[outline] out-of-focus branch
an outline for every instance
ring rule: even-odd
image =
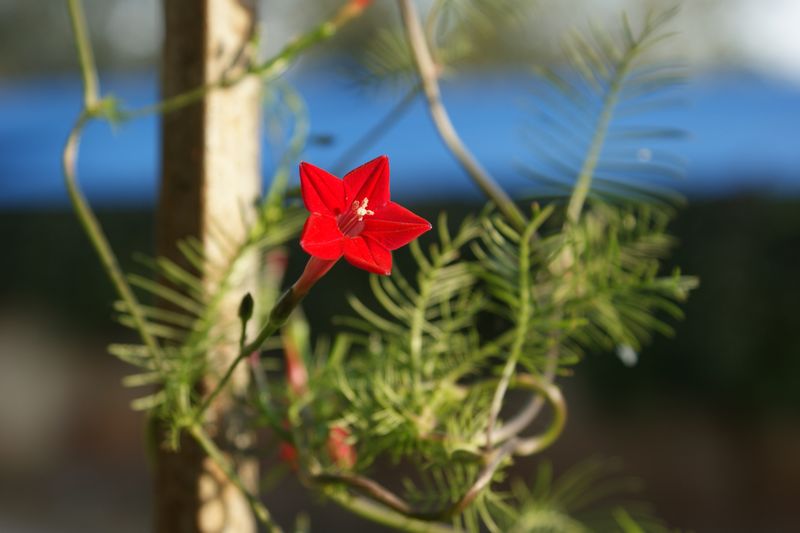
[[[522,438],[518,435],[528,426],[520,424],[514,417],[514,432],[506,431],[501,435],[499,431],[492,432],[492,443],[495,447],[505,440],[513,440],[517,443],[514,449],[514,455],[529,455],[539,452],[554,442],[562,432],[566,422],[567,410],[566,404],[560,389],[544,376],[536,376],[529,374],[520,374],[512,376],[507,384],[509,389],[517,388],[526,389],[538,394],[548,403],[553,410],[553,417],[548,427],[543,433],[527,438]],[[482,383],[481,386],[492,387],[497,387],[498,379],[492,379]],[[480,445],[482,439],[476,438],[474,445]]]
[[[285,84],[281,89],[283,93],[283,98],[286,106],[294,114],[294,129],[286,149],[280,158],[270,186],[265,198],[263,207],[267,223],[275,223],[283,213],[283,204],[286,196],[289,179],[292,173],[291,166],[300,156],[306,145],[310,128],[310,123],[306,106],[304,101],[300,94],[289,86]]]
[[[362,503],[370,505],[371,512],[380,515],[384,513],[398,514],[417,523],[439,526],[438,522],[447,520],[463,512],[491,482],[495,474],[505,460],[513,455],[531,455],[544,449],[555,441],[562,432],[566,419],[566,405],[559,388],[547,381],[529,374],[520,374],[509,379],[508,386],[512,388],[524,388],[541,394],[554,410],[553,419],[546,431],[538,435],[526,438],[510,435],[502,444],[482,453],[483,467],[473,483],[455,503],[444,508],[436,510],[423,510],[417,509],[387,488],[375,481],[359,475],[350,473],[327,473],[311,476],[305,479],[312,485],[321,486],[329,495],[336,494],[341,498],[356,498],[345,492],[330,492],[324,488],[331,485],[343,485],[367,497]],[[496,387],[498,380],[494,379],[475,385]],[[381,519],[371,515],[371,519],[384,523]],[[426,529],[412,529],[422,531],[429,531]],[[344,500],[336,499],[340,504]]]
[[[511,439],[499,447],[485,454],[484,465],[471,487],[453,504],[441,509],[425,511],[417,509],[385,487],[373,480],[359,475],[346,473],[328,473],[315,476],[310,480],[314,483],[325,485],[337,484],[344,485],[361,493],[372,500],[393,511],[411,519],[416,520],[435,527],[443,527],[436,521],[445,521],[463,512],[479,495],[489,484],[503,461],[513,454],[521,442],[516,439]]]
[[[84,107],[90,110],[94,108],[97,103],[99,94],[99,89],[98,78],[92,49],[87,28],[83,7],[80,0],[68,0],[68,9],[80,63],[83,82]]]
[[[395,106],[371,128],[360,137],[344,152],[333,166],[333,171],[335,175],[340,175],[347,171],[363,152],[370,148],[373,144],[404,116],[414,101],[421,88],[418,84],[411,88]]]
[[[393,492],[387,488],[375,481],[366,477],[350,473],[325,473],[313,477],[312,481],[321,485],[340,484],[345,485],[359,492],[395,511],[407,516],[413,516],[418,517],[421,513],[413,509],[411,505]]]
[[[578,222],[582,209],[591,189],[591,185],[601,154],[609,128],[623,88],[623,84],[630,71],[640,46],[640,42],[636,42],[623,56],[611,80],[602,105],[602,110],[595,126],[595,131],[578,177],[569,200],[565,223],[574,224]]]
[[[332,37],[345,25],[358,16],[368,7],[369,3],[357,0],[350,0],[344,5],[330,18],[320,24],[310,31],[289,42],[278,54],[258,64],[252,65],[231,77],[223,76],[213,82],[200,86],[157,103],[137,109],[123,113],[125,118],[134,118],[154,114],[161,114],[171,112],[201,100],[210,92],[235,85],[249,76],[257,76],[263,78],[270,78],[278,76],[284,72],[300,54],[311,47]]]
[[[456,131],[442,102],[438,79],[437,67],[434,61],[413,0],[398,0],[406,34],[417,68],[427,100],[429,112],[440,136],[445,144],[470,177],[487,197],[493,201],[508,220],[518,229],[523,229],[526,223],[524,216],[512,200],[467,148]]]
[[[522,352],[528,333],[528,324],[532,308],[531,303],[530,272],[530,247],[532,236],[537,226],[534,222],[528,223],[520,238],[519,265],[519,280],[518,284],[519,290],[519,314],[516,318],[517,324],[511,349],[500,379],[498,383],[490,410],[486,433],[486,449],[492,448],[492,439],[496,422],[503,404],[504,397],[510,381]]]
[[[292,312],[303,299],[305,295],[299,291],[294,285],[284,293],[274,306],[269,315],[266,323],[262,325],[255,339],[247,344],[242,341],[237,357],[233,359],[222,376],[211,391],[197,408],[194,414],[193,422],[197,423],[212,404],[214,400],[228,384],[239,364],[252,354],[259,351],[264,343],[284,325]]]
[[[504,460],[514,453],[518,443],[514,438],[505,443],[499,448],[493,451],[486,465],[481,471],[472,486],[447,512],[447,516],[456,516],[465,510],[480,494],[490,483],[496,472]]]
[[[518,434],[531,424],[539,414],[545,402],[544,397],[540,394],[534,394],[522,409],[521,409],[509,420],[501,427],[494,430],[491,434],[491,443],[502,442]],[[544,381],[549,383],[553,382],[558,364],[558,350],[556,344],[548,350],[545,369],[542,375]]]
[[[526,438],[519,438],[514,450],[514,455],[531,455],[539,452],[551,445],[560,435],[566,423],[567,412],[566,403],[559,387],[550,382],[529,374],[523,374],[515,377],[513,381],[516,386],[530,389],[541,393],[553,409],[553,418],[547,430],[539,435]]]
[[[199,425],[195,424],[190,429],[191,434],[207,455],[211,458],[230,480],[242,493],[246,498],[253,512],[258,519],[267,529],[271,533],[281,533],[282,530],[278,524],[274,522],[267,508],[246,488],[228,459],[226,458],[213,441],[203,430]]]
[[[377,523],[400,530],[419,533],[456,533],[460,531],[449,525],[417,519],[395,511],[367,498],[356,496],[340,488],[331,486],[323,489],[326,495],[343,507],[360,516]]]
[[[69,134],[62,153],[62,166],[66,187],[75,212],[99,258],[103,267],[131,316],[138,332],[156,362],[160,365],[161,349],[148,327],[140,305],[124,275],[118,261],[101,226],[79,186],[77,179],[77,164],[80,140],[84,127],[99,112],[98,107],[103,103],[99,100],[97,74],[82,5],[80,0],[68,0],[68,9],[73,28],[83,82],[83,108],[79,116]]]

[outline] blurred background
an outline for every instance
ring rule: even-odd
[[[564,384],[572,415],[563,439],[547,455],[559,470],[590,456],[616,457],[647,485],[644,496],[672,527],[701,532],[797,531],[800,525],[800,309],[800,31],[800,3],[796,0],[687,0],[674,24],[679,34],[668,46],[688,63],[690,76],[679,92],[684,103],[659,115],[660,123],[686,130],[690,136],[671,147],[686,163],[686,177],[671,185],[688,199],[671,228],[679,243],[670,262],[702,280],[672,338],[659,338],[629,367],[613,354],[592,354]],[[65,3],[0,0],[0,339],[0,532],[144,531],[150,528],[150,482],[143,440],[144,419],[127,407],[134,394],[119,384],[128,369],[105,352],[106,344],[131,337],[111,319],[113,294],[69,206],[60,171],[60,149],[80,104],[80,83]],[[560,64],[559,38],[569,29],[593,20],[600,27],[617,24],[621,10],[641,11],[644,1],[539,0],[524,30],[509,32],[485,47],[482,60],[444,82],[445,101],[468,146],[516,197],[534,198],[542,191],[519,170],[532,160],[521,133],[531,112],[533,65]],[[397,87],[366,85],[351,74],[353,57],[378,28],[397,25],[395,4],[381,1],[329,45],[308,55],[284,77],[306,100],[312,136],[303,158],[328,169],[347,164],[346,150],[403,99]],[[158,171],[158,120],[150,117],[114,127],[92,124],[84,140],[80,166],[83,182],[121,258],[131,267],[133,251],[152,252],[154,232],[152,220]],[[162,28],[158,0],[85,0],[103,88],[132,106],[156,101]],[[392,158],[394,194],[430,217],[443,208],[460,213],[479,207],[481,197],[439,142],[419,99],[358,160],[385,152]],[[330,1],[314,13],[292,1],[261,2],[264,54],[272,53],[339,3]],[[305,495],[290,482],[289,488],[267,497],[285,524],[304,505]],[[265,112],[264,176],[272,175],[277,152],[271,116]],[[354,524],[344,511],[316,505],[311,524]],[[329,315],[347,310],[337,303],[308,310],[309,318],[323,330],[330,327]],[[366,281],[337,268],[325,282],[335,288],[340,279],[357,290]]]

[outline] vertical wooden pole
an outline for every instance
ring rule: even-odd
[[[253,206],[260,192],[259,128],[260,118],[259,80],[247,79],[234,86],[209,93],[204,101],[165,115],[162,119],[162,175],[158,213],[158,253],[181,263],[175,242],[190,236],[198,237],[204,246],[208,263],[203,273],[204,285],[210,291],[217,285],[220,273],[212,265],[223,263],[232,250],[229,242],[243,240],[248,222],[254,215]],[[165,36],[162,69],[162,94],[167,98],[236,72],[248,62],[253,52],[251,42],[255,26],[255,0],[164,0]],[[155,529],[162,533],[205,532],[254,533],[256,527],[246,501],[191,439],[186,438],[177,452],[159,450],[155,484]],[[210,433],[225,451],[247,446],[247,434],[235,429],[236,414],[230,408],[230,397],[221,396],[209,412]],[[201,389],[213,382],[214,370],[224,369],[237,352],[235,330],[232,337],[224,340],[208,353],[211,372]],[[230,299],[222,303],[223,317],[235,321],[238,304],[248,285],[254,283],[255,266],[252,262],[241,277],[242,290],[232,291]],[[256,479],[255,463],[249,462],[240,467],[245,481]],[[233,390],[246,384],[246,371],[234,379]],[[227,244],[220,241],[219,235],[224,233]]]

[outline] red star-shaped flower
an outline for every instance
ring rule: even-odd
[[[305,162],[300,165],[301,192],[306,207],[310,212],[300,240],[302,248],[313,257],[327,261],[335,261],[343,256],[352,265],[377,274],[386,275],[391,274],[392,260],[391,251],[403,246],[432,228],[429,222],[396,203],[390,201],[389,184],[389,164],[387,156],[381,156],[353,170],[340,179],[317,167]]]

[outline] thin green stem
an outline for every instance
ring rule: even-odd
[[[281,327],[286,323],[290,314],[302,300],[305,295],[299,295],[293,286],[283,294],[273,308],[266,323],[257,334],[256,338],[244,347],[243,354],[249,354],[259,350],[266,340],[270,337]]]
[[[364,518],[391,528],[404,531],[420,533],[454,533],[458,530],[449,525],[412,518],[399,513],[365,498],[354,495],[339,487],[330,486],[323,489],[324,493],[339,505]]]
[[[73,31],[80,64],[83,82],[84,106],[87,110],[93,110],[98,102],[99,94],[99,86],[97,72],[83,8],[81,0],[68,0],[68,10]]]
[[[282,89],[284,93],[284,101],[289,110],[293,112],[295,117],[294,128],[288,147],[282,155],[265,200],[264,207],[268,224],[279,219],[286,193],[290,174],[290,165],[297,160],[306,144],[310,127],[306,105],[301,96],[291,87],[287,86]]]
[[[364,9],[352,7],[350,2],[338,10],[334,16],[318,25],[307,33],[302,35],[290,42],[276,55],[256,65],[252,65],[245,69],[229,77],[224,76],[217,80],[166,99],[160,102],[124,113],[125,118],[135,118],[153,114],[163,114],[171,112],[202,100],[210,92],[235,85],[249,76],[256,76],[269,79],[279,76],[289,67],[299,54],[316,45],[332,37],[348,22],[360,14]]]
[[[409,517],[420,518],[419,513],[407,502],[390,490],[373,480],[363,476],[346,472],[332,473],[315,475],[310,481],[318,485],[334,485],[339,484],[344,485],[367,496],[372,500],[380,503],[393,511]]]
[[[197,407],[193,421],[195,423],[199,423],[206,412],[213,402],[227,385],[241,361],[247,358],[250,353],[242,349],[235,359],[230,363],[222,377],[217,382],[214,388],[204,399],[202,403]],[[273,330],[270,335],[275,332]]]
[[[615,73],[603,102],[602,110],[597,122],[595,130],[588,151],[569,201],[567,209],[567,223],[576,223],[580,217],[583,206],[590,191],[595,170],[598,164],[607,133],[619,98],[623,83],[629,72],[632,61],[636,54],[638,46],[634,45],[627,51]]]
[[[418,392],[421,388],[422,382],[422,358],[423,336],[423,328],[425,324],[425,314],[427,310],[432,281],[430,273],[436,271],[440,266],[439,261],[441,256],[438,256],[435,264],[425,271],[425,275],[420,277],[418,297],[414,303],[415,305],[413,314],[411,318],[409,337],[410,359],[412,367],[414,385]],[[415,241],[411,246],[418,246]]]
[[[193,421],[198,422],[201,420],[203,415],[222,391],[230,380],[239,364],[243,360],[248,356],[248,352],[240,351],[236,358],[230,363],[225,372],[213,389],[205,398],[196,411],[196,413]]]
[[[540,394],[553,410],[553,417],[547,429],[543,432],[532,437],[522,438],[516,437],[525,427],[520,427],[517,433],[507,436],[508,441],[514,441],[514,455],[530,455],[541,451],[554,442],[560,435],[566,423],[567,411],[566,403],[560,390],[556,385],[541,377],[529,374],[518,374],[512,376],[508,384],[508,389],[525,389]],[[497,387],[499,379],[493,379],[473,385],[477,387]],[[494,438],[493,445],[497,445],[501,440]],[[475,444],[479,444],[477,438]]]
[[[190,427],[190,433],[204,451],[217,465],[237,488],[244,495],[257,519],[272,533],[278,533],[282,531],[279,525],[273,521],[268,510],[259,499],[250,492],[244,484],[236,472],[235,468],[219,449],[213,441],[197,423]]]
[[[451,526],[445,526],[441,522],[457,516],[465,511],[491,482],[500,466],[513,454],[522,443],[520,439],[512,438],[500,446],[485,453],[483,457],[485,464],[469,489],[453,504],[438,510],[421,511],[413,508],[405,501],[378,483],[367,478],[346,474],[330,474],[317,476],[311,479],[312,482],[323,485],[323,491],[330,495],[331,485],[344,485],[368,495],[370,499],[360,501],[364,505],[369,505],[369,509],[380,515],[380,519],[371,515],[366,517],[384,524],[408,530],[409,525],[408,520],[412,520],[414,525],[420,527],[419,531],[431,531],[430,527],[435,527],[434,531],[439,531],[441,527],[446,527],[448,531],[455,531]],[[382,521],[386,518],[401,519],[405,520],[397,525]],[[348,492],[344,491],[342,495],[356,499]]]
[[[526,427],[530,425],[537,416],[544,404],[544,400],[541,394],[533,394],[524,407],[511,418],[504,422],[503,426],[495,430],[492,434],[491,438],[493,443],[502,442],[518,434]],[[554,343],[547,352],[545,367],[542,376],[543,380],[548,383],[553,382],[558,365],[558,343]]]
[[[512,380],[511,385],[517,387],[525,388],[541,393],[553,409],[553,418],[546,431],[538,435],[519,440],[514,452],[517,455],[525,456],[540,452],[552,444],[561,434],[566,423],[567,411],[566,403],[559,387],[552,383],[532,375],[525,374],[517,376]]]
[[[158,365],[161,361],[161,349],[148,327],[141,306],[126,279],[117,259],[101,226],[79,186],[77,179],[77,162],[81,135],[86,124],[92,119],[99,101],[97,75],[84,15],[80,0],[68,0],[68,8],[76,42],[83,81],[83,91],[84,107],[68,136],[62,154],[62,165],[64,177],[70,200],[82,226],[101,261],[103,267],[131,316],[138,333]]]
[[[526,219],[514,202],[468,149],[459,136],[442,102],[438,79],[438,70],[432,56],[419,18],[414,0],[398,0],[407,39],[409,43],[426,97],[430,115],[443,142],[471,178],[486,196],[494,202],[510,223],[521,231],[526,225]]]
[[[333,166],[334,174],[340,175],[349,170],[362,153],[369,149],[399,121],[404,116],[411,106],[421,89],[420,85],[416,85],[408,91],[399,102],[390,109],[388,113],[351,145],[341,156]]]
[[[254,340],[247,344],[241,343],[240,351],[236,358],[230,363],[225,372],[212,390],[198,407],[193,418],[193,423],[199,423],[207,410],[229,382],[239,364],[251,354],[260,349],[265,342],[285,324],[291,313],[304,297],[298,294],[294,287],[286,291],[273,308],[266,323],[262,327]]]
[[[80,135],[90,117],[84,113],[79,118],[69,135],[63,151],[62,163],[66,186],[73,207],[83,228],[98,256],[105,271],[125,305],[125,310],[130,313],[137,331],[150,352],[159,365],[161,360],[161,349],[156,340],[150,332],[140,304],[127,281],[115,255],[104,233],[100,224],[77,183],[76,166]]]
[[[508,359],[505,365],[493,398],[486,430],[486,448],[491,449],[493,442],[494,428],[501,409],[508,386],[520,357],[528,334],[528,327],[531,314],[530,261],[530,246],[534,233],[538,227],[535,218],[533,222],[528,223],[520,238],[518,286],[519,309],[514,337]]]
[[[518,443],[515,438],[503,444],[502,446],[496,449],[488,456],[486,465],[479,474],[471,487],[447,512],[447,516],[457,516],[466,510],[485,488],[489,486],[497,471],[505,460],[512,455]]]

